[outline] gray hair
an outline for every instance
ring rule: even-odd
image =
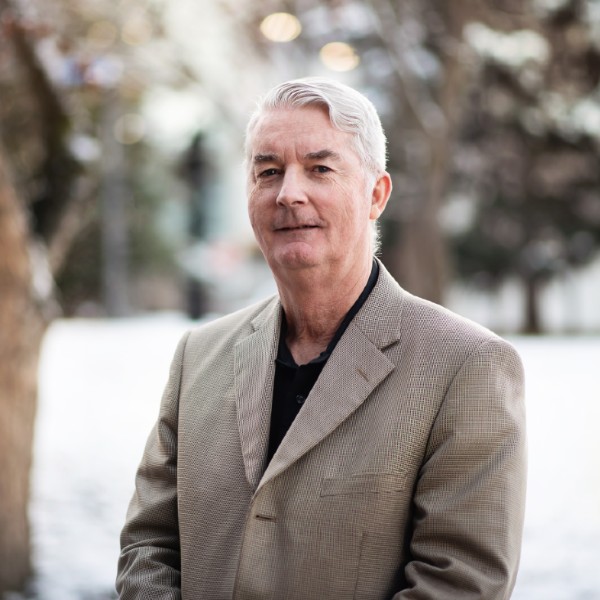
[[[290,81],[279,84],[270,91],[259,101],[256,109],[249,120],[246,132],[246,155],[249,159],[249,142],[251,134],[261,115],[265,112],[282,108],[296,108],[308,106],[323,106],[327,111],[332,125],[339,130],[352,134],[356,152],[364,165],[371,174],[378,175],[386,169],[386,138],[377,111],[371,102],[362,94],[347,85],[325,78],[310,77]]]
[[[355,151],[368,173],[374,178],[386,170],[386,139],[380,119],[372,102],[359,92],[345,84],[325,78],[309,77],[281,83],[269,91],[259,102],[247,125],[245,146],[246,160],[250,160],[250,141],[251,135],[261,115],[267,111],[283,108],[297,108],[311,106],[319,106],[326,109],[332,125],[337,129],[351,134]],[[379,236],[377,224],[373,221],[372,249],[375,254],[379,249]]]

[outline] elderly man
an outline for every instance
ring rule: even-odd
[[[308,79],[280,84],[265,97],[250,122],[247,134],[248,208],[255,235],[278,286],[278,296],[202,326],[186,335],[177,349],[157,422],[146,447],[123,533],[117,587],[122,599],[253,600],[497,600],[509,598],[517,573],[524,510],[525,450],[522,364],[513,348],[487,330],[404,291],[374,256],[373,225],[386,206],[392,186],[385,168],[385,138],[375,109],[363,95],[332,80]]]

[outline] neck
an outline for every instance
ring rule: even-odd
[[[283,308],[286,316],[287,328],[286,343],[297,364],[304,364],[317,356],[326,349],[345,316],[362,292],[368,280],[372,266],[372,258],[368,262],[336,278],[308,270],[299,271],[282,279],[275,276]]]

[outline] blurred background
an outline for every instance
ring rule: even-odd
[[[311,75],[331,76],[361,90],[376,104],[388,136],[393,195],[382,218],[382,260],[405,289],[448,307],[509,337],[522,353],[528,377],[530,488],[522,566],[514,597],[523,600],[586,600],[600,599],[600,445],[596,428],[600,415],[600,385],[595,377],[600,353],[600,0],[153,0],[0,0],[0,598],[112,599],[118,540],[143,443],[153,422],[175,344],[184,329],[273,293],[275,287],[254,241],[246,214],[242,147],[245,124],[258,96],[282,80]]]

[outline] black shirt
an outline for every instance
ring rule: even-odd
[[[379,267],[377,261],[373,260],[373,265],[369,279],[364,289],[343,320],[326,349],[318,357],[303,365],[297,365],[285,341],[288,328],[284,313],[282,319],[275,374],[271,416],[271,423],[268,453],[268,461],[270,461],[290,426],[300,410],[340,338],[341,338],[347,327],[366,300],[376,283],[379,272]]]

